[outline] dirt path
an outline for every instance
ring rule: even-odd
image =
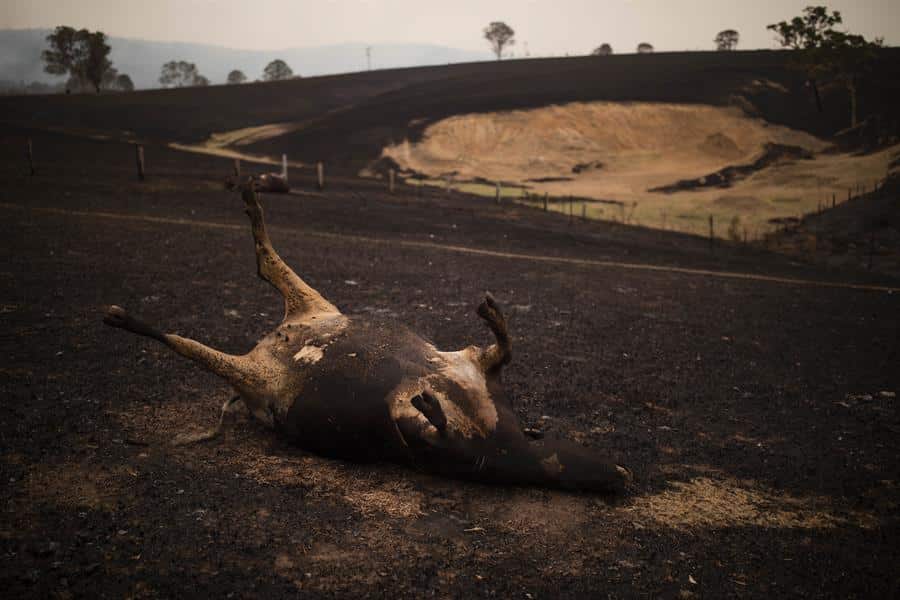
[[[346,242],[395,245],[412,248],[419,248],[490,257],[604,268],[653,271],[697,276],[736,279],[792,285],[837,288],[894,293],[900,292],[900,287],[804,279],[715,270],[683,268],[666,265],[570,258],[497,251],[462,246],[403,240],[387,240],[347,234],[339,234],[310,231],[303,234],[319,238],[340,239]],[[86,217],[135,221],[163,224],[218,229],[243,230],[243,226],[231,224],[187,219],[173,219],[144,215],[72,210],[42,207],[24,207],[20,205],[0,203],[0,208],[8,210],[26,210]],[[277,232],[279,227],[275,226],[269,228]]]

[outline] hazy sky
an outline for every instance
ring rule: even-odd
[[[532,55],[583,54],[603,42],[610,42],[616,51],[632,51],[639,42],[648,41],[659,50],[708,49],[717,31],[734,27],[741,33],[741,48],[767,48],[775,45],[765,25],[799,14],[803,7],[818,0],[349,0],[0,0],[0,28],[51,27],[60,24],[99,29],[110,35],[156,40],[207,43],[237,48],[270,49],[351,42],[380,43],[424,42],[469,49],[486,49],[481,31],[488,22],[502,19],[515,29],[518,43],[514,50],[520,56],[527,47]],[[889,45],[900,45],[900,0],[844,0],[829,2],[829,7],[843,12],[845,28],[869,37],[882,36]]]

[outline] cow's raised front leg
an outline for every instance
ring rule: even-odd
[[[477,313],[486,323],[493,333],[496,339],[496,343],[483,350],[479,359],[482,367],[486,373],[496,372],[511,361],[511,341],[509,336],[505,317],[491,294],[487,292],[484,299],[477,309]]]
[[[303,281],[281,258],[274,249],[266,229],[262,207],[259,203],[257,193],[249,187],[242,191],[242,197],[246,206],[246,212],[250,218],[255,245],[257,260],[258,275],[276,288],[284,298],[285,308],[285,319],[311,312],[339,313],[338,309],[322,297],[318,292]]]

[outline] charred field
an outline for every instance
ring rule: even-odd
[[[490,335],[473,312],[488,289],[508,311],[514,354],[503,381],[523,424],[604,451],[636,474],[633,488],[620,497],[456,482],[385,464],[358,464],[324,459],[289,446],[253,420],[239,419],[216,440],[187,448],[168,445],[176,435],[211,426],[229,392],[225,384],[160,346],[101,325],[105,305],[118,304],[151,323],[237,354],[247,350],[279,321],[281,300],[255,273],[252,238],[239,196],[222,190],[230,160],[166,148],[177,132],[173,125],[129,126],[164,122],[153,92],[136,105],[109,109],[110,122],[88,98],[73,98],[77,110],[60,112],[53,97],[9,109],[2,131],[2,231],[0,461],[0,586],[13,597],[329,596],[348,597],[888,597],[897,594],[900,415],[896,394],[900,389],[900,280],[849,266],[827,268],[746,245],[614,223],[586,221],[507,202],[498,205],[475,196],[402,186],[390,195],[383,181],[355,178],[356,163],[333,176],[320,194],[309,175],[291,176],[299,194],[262,196],[275,248],[296,271],[345,312],[395,317],[448,350],[487,341]],[[130,130],[146,141],[148,180],[136,181],[131,144],[51,132],[37,126],[102,129]],[[299,118],[271,111],[247,123],[233,107],[225,130]],[[380,89],[352,88],[389,106],[393,74],[372,74]],[[29,177],[21,151],[26,137],[34,143],[37,174]],[[309,109],[312,116],[342,106],[340,94]],[[202,123],[184,141],[199,141],[217,129]],[[276,84],[241,89],[251,96]]]

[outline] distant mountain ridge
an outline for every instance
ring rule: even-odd
[[[121,73],[128,73],[138,88],[159,87],[158,80],[162,64],[170,60],[185,60],[196,64],[200,72],[214,84],[225,83],[227,75],[232,69],[239,69],[245,73],[250,81],[260,78],[266,64],[277,57],[284,60],[297,75],[308,76],[363,71],[367,69],[366,44],[356,43],[262,51],[236,49],[204,44],[150,41],[130,38],[110,37],[111,59],[115,68]],[[41,51],[47,47],[45,39],[51,29],[36,29],[14,30],[0,30],[0,81],[56,83],[65,80],[45,73],[40,57]],[[372,69],[421,66],[490,60],[492,56],[488,50],[480,52],[428,44],[372,44]]]

